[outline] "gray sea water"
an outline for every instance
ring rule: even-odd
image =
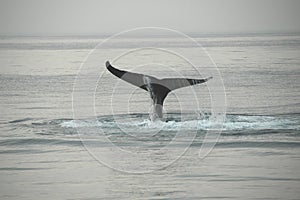
[[[116,83],[117,79],[105,71],[104,62],[114,53],[122,54],[138,47],[147,47],[158,43],[175,52],[181,50],[191,59],[202,59],[185,39],[164,37],[144,38],[130,38],[114,41],[97,52],[99,57],[96,64],[103,73],[95,89],[95,116],[87,116],[74,120],[72,92],[80,66],[84,63],[91,50],[105,38],[90,37],[0,37],[0,159],[0,199],[173,199],[300,199],[300,35],[231,35],[199,36],[193,38],[205,47],[208,53],[217,66],[223,81],[227,99],[226,116],[221,135],[212,151],[203,160],[198,155],[205,136],[211,125],[208,119],[211,114],[209,92],[206,85],[195,86],[193,90],[200,99],[198,107],[194,106],[197,102],[182,89],[168,95],[165,104],[165,122],[150,122],[149,117],[149,94],[123,82]],[[160,77],[172,76],[167,67],[173,67],[186,76],[196,77],[193,71],[181,61],[156,50],[146,48],[115,62],[116,66],[129,70],[146,71]],[[144,62],[156,64],[158,58],[167,62],[158,67],[151,64],[135,70],[133,65]],[[114,151],[111,144],[122,150],[120,155]],[[82,105],[81,109],[85,110],[85,96],[82,96]],[[170,145],[176,136],[185,135]],[[190,138],[188,133],[193,133],[194,137]],[[167,146],[166,151],[160,151]]]

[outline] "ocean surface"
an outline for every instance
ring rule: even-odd
[[[131,37],[120,39],[115,39],[103,46],[98,46],[96,51],[90,52],[106,37],[0,37],[0,181],[0,199],[79,199],[83,200],[102,199],[300,199],[300,34],[263,34],[257,35],[249,34],[245,35],[203,35],[192,37],[206,49],[200,56],[197,49],[184,37]],[[209,83],[195,86],[170,93],[165,102],[165,114],[164,121],[151,122],[149,115],[151,104],[149,96],[146,92],[119,80],[106,71],[104,61],[114,59],[113,55],[123,55],[112,63],[119,68],[154,75],[158,77],[175,77],[179,74],[185,77],[197,78],[200,70],[202,77],[215,76]],[[208,70],[217,65],[217,76],[221,78],[226,96],[226,113],[220,136],[210,143],[214,148],[202,158],[199,153],[207,135],[212,128],[211,118],[212,112],[212,93],[220,93],[209,87],[217,77]],[[197,71],[186,64],[186,60],[203,61],[205,66],[198,66]],[[169,52],[184,52],[184,58]],[[165,49],[147,48],[158,44]],[[79,92],[76,97],[73,92],[77,88]],[[88,112],[90,105],[94,105],[92,111]]]

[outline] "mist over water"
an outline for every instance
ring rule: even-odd
[[[201,99],[198,110],[193,106],[196,101],[192,98],[182,98],[180,102],[186,110],[180,110],[177,98],[187,97],[188,93],[184,89],[169,94],[165,101],[164,113],[164,122],[151,122],[149,114],[151,104],[149,93],[138,89],[131,94],[128,108],[123,106],[127,103],[128,93],[134,89],[124,82],[117,83],[116,93],[111,103],[110,94],[116,80],[110,73],[104,74],[95,91],[95,116],[90,116],[80,119],[73,119],[72,106],[72,91],[78,68],[90,51],[102,38],[0,38],[0,62],[1,66],[0,85],[1,112],[0,121],[0,157],[1,199],[200,199],[248,199],[297,199],[300,194],[299,158],[300,148],[300,81],[300,35],[270,35],[254,36],[219,36],[194,38],[204,46],[217,65],[223,78],[227,99],[227,116],[222,128],[222,133],[213,151],[204,159],[199,159],[199,152],[205,135],[211,126],[209,119],[211,115],[209,92],[205,85],[194,86],[195,92]],[[191,57],[199,57],[183,38],[132,38],[115,42],[104,48],[101,56],[159,42],[164,43],[167,48],[184,50]],[[137,53],[137,57],[119,62],[117,67],[123,68],[130,67],[140,59],[151,64],[151,59],[161,55],[152,50],[144,50]],[[193,76],[193,71],[188,69],[180,60],[165,56],[169,66],[175,66],[186,76]],[[148,65],[135,70],[151,70],[161,77],[176,76],[167,68]],[[108,163],[117,167],[136,170],[155,170],[147,174],[122,173],[104,166]],[[118,146],[124,151],[136,153],[142,157],[124,157],[110,153],[111,144]],[[114,157],[104,157],[106,163],[102,163],[93,156],[93,152],[104,152]],[[166,166],[179,153],[183,153],[178,160],[170,165]],[[170,145],[169,151],[158,151],[166,145]],[[105,62],[99,64],[99,69],[105,67]],[[110,143],[98,138],[109,138]],[[115,115],[110,114],[112,105]]]

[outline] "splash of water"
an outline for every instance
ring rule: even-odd
[[[207,113],[201,113],[200,118],[196,119],[191,118],[184,121],[181,121],[181,113],[176,114],[172,113],[166,121],[158,121],[154,123],[148,119],[145,115],[140,114],[131,116],[123,115],[118,117],[120,117],[127,120],[121,121],[117,123],[113,120],[113,116],[100,117],[99,121],[91,120],[71,120],[59,121],[60,126],[67,128],[85,127],[94,126],[98,126],[109,129],[118,127],[118,124],[136,130],[154,128],[163,126],[165,130],[190,130],[195,128],[198,130],[207,130],[212,126],[209,119],[210,115]],[[271,133],[275,130],[287,129],[292,130],[300,130],[299,117],[291,116],[270,116],[248,115],[227,115],[226,119],[223,125],[223,131],[232,131],[261,130],[270,130]],[[129,116],[132,118],[128,121]],[[194,117],[194,114],[190,115]],[[189,116],[184,117],[189,118]]]
[[[146,86],[147,90],[148,91],[151,98],[152,99],[154,94],[153,91],[151,83],[151,79],[147,76],[144,75],[143,77],[143,81]]]
[[[151,79],[147,76],[144,75],[143,77],[143,81],[146,86],[146,87],[151,99],[150,101],[149,116],[151,121],[155,121],[160,118],[159,117],[157,113],[155,111],[155,105],[156,107],[154,100],[152,99],[156,99],[154,97],[155,94],[154,94],[151,82]]]

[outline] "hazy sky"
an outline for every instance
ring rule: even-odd
[[[50,35],[109,34],[136,27],[149,26],[156,26],[174,29],[188,33],[213,33],[262,32],[300,32],[300,0],[189,0],[86,0],[0,0],[0,35]]]

